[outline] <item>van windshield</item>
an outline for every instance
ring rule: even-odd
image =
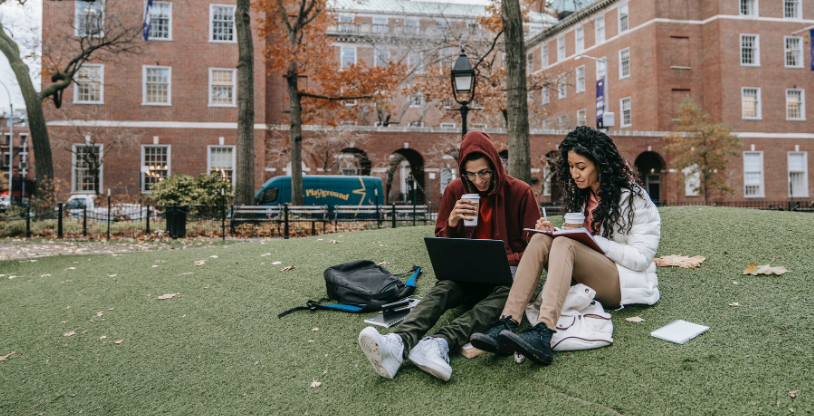
[[[261,204],[270,203],[277,201],[279,193],[279,188],[268,188],[261,194],[260,201]]]

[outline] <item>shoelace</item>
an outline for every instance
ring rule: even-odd
[[[437,350],[438,355],[448,363],[449,363],[449,354],[444,354],[443,352],[444,350],[442,342],[443,343],[442,339],[434,338],[432,342],[433,342],[433,344]]]
[[[504,329],[511,330],[513,321],[511,320],[512,316],[506,316],[498,320],[490,322],[490,326],[494,328],[496,326],[501,325],[503,330]]]

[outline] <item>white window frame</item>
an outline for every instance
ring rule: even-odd
[[[747,120],[758,120],[762,119],[761,89],[762,88],[756,87],[742,87],[741,91],[742,103],[742,119]],[[750,90],[756,90],[756,117],[749,117],[745,116],[744,101],[745,96],[744,94],[747,89]]]
[[[423,73],[424,68],[423,67],[423,51],[409,51],[407,57],[407,61],[408,69],[415,68],[414,73]],[[417,59],[417,62],[410,62]]]
[[[358,64],[358,51],[356,46],[340,46],[340,68],[348,68],[345,65],[345,54],[346,50],[353,49],[353,61],[352,65]]]
[[[575,29],[575,51],[577,54],[585,50],[585,37],[584,26],[580,26]]]
[[[618,33],[620,34],[626,32],[630,30],[630,20],[628,4],[618,6]],[[626,17],[626,26],[623,30],[622,25],[622,16]]]
[[[73,102],[76,104],[104,104],[104,64],[97,64],[83,63],[79,69],[93,67],[99,68],[99,100],[95,101],[81,101],[79,92],[80,88],[80,84],[75,77],[74,82],[74,98]],[[79,73],[77,70],[77,75]]]
[[[760,66],[760,38],[758,34],[748,34],[744,33],[739,35],[740,45],[740,50],[739,61],[741,66]],[[753,63],[744,63],[743,59],[744,41],[744,37],[749,36],[754,37],[754,44]]]
[[[794,36],[784,36],[784,64],[786,68],[804,68],[804,58],[803,49],[804,41],[802,37]],[[797,65],[789,65],[789,60],[788,60],[790,48],[789,47],[789,40],[797,40],[798,49],[793,52],[796,52],[796,57]]]
[[[738,4],[739,14],[740,16],[744,16],[755,17],[759,16],[759,5],[758,0],[739,0]],[[744,1],[751,3],[751,13],[744,13],[741,6]]]
[[[390,58],[391,54],[389,49],[384,49],[374,48],[374,60],[373,58],[374,67],[385,67],[389,66],[390,62]],[[383,55],[386,56],[386,61],[385,59],[387,65],[381,65],[379,61]]]
[[[802,0],[783,0],[783,15],[784,19],[791,19],[798,20],[802,19]],[[787,10],[787,4],[789,1],[793,2],[796,6],[794,8],[796,16],[792,17],[789,17],[786,12]]]
[[[550,93],[549,88],[548,86],[544,86],[543,88],[542,86],[542,105],[546,105],[550,103]]]
[[[71,194],[97,194],[97,190],[100,194],[104,188],[104,144],[98,143],[72,143],[71,176]],[[80,190],[76,190],[77,185],[76,180],[76,164],[77,162],[76,157],[77,147],[99,147],[99,158],[102,162],[99,168],[99,189],[87,191]]]
[[[557,37],[557,62],[560,62],[566,59],[566,50],[565,37],[564,35]]]
[[[765,198],[765,184],[764,177],[765,173],[764,164],[763,151],[743,151],[743,160],[744,186],[743,190],[745,198]],[[755,154],[759,156],[760,160],[760,181],[759,185],[758,194],[752,195],[747,195],[746,188],[747,187],[746,180],[746,174],[748,173],[746,169],[746,160],[747,154]]]
[[[603,16],[598,16],[595,20],[595,45],[603,44],[606,40],[605,32],[606,33],[605,25],[606,21],[604,14]],[[599,23],[601,20],[601,26]]]
[[[172,106],[172,67],[168,66],[143,65],[142,76],[142,106]],[[168,80],[167,95],[168,103],[147,103],[147,70],[156,68],[168,69]]]
[[[566,130],[568,129],[567,122],[568,124],[567,115],[563,114],[558,117],[557,126],[557,130]]]
[[[418,19],[405,19],[404,24],[404,33],[407,34],[419,34],[420,32],[420,24]]]
[[[388,27],[388,23],[389,21],[387,17],[373,17],[371,21],[371,31],[374,33],[387,33],[389,28]],[[384,30],[379,29],[383,26]],[[379,20],[379,22],[376,21]]]
[[[211,164],[211,160],[212,150],[216,148],[232,148],[232,183],[234,183],[236,167],[236,146],[230,145],[207,145],[207,167],[206,174],[210,174],[212,168]]]
[[[793,88],[789,89],[786,89],[786,121],[806,121],[805,104],[805,90],[797,88]],[[800,92],[800,117],[794,118],[789,117],[789,93],[793,91]]]
[[[452,129],[456,128],[456,123],[446,122],[442,122],[439,127],[441,128],[445,128]]]
[[[410,95],[409,98],[409,107],[412,108],[419,108],[423,107],[426,103],[426,98],[425,94],[423,94],[419,93],[419,94]],[[418,98],[417,100],[415,99]]]
[[[208,75],[209,73],[208,84],[208,107],[237,107],[237,70],[234,68],[209,68]],[[213,104],[213,71],[231,71],[233,75],[232,76],[233,83],[232,84],[232,104]]]
[[[76,0],[74,8],[74,35],[77,37],[88,37],[88,33],[80,33],[79,18],[81,14],[79,11],[79,7],[84,3],[95,3],[81,0]],[[102,16],[101,21],[101,29],[100,33],[92,37],[97,38],[104,37],[105,11],[105,0],[97,0],[96,4],[101,4],[101,12]]]
[[[585,65],[582,65],[576,68],[576,93],[585,92],[586,88]]]
[[[526,66],[527,74],[530,74],[534,72],[534,65],[533,52],[529,52],[526,56]]]
[[[809,196],[808,181],[807,152],[803,151],[791,151],[787,153],[787,160],[789,184],[789,198],[806,198]],[[790,163],[792,155],[801,155],[803,160],[802,183],[802,191],[798,191],[791,186],[791,174],[799,171],[791,172],[791,163]],[[793,190],[795,194],[791,194]]]
[[[145,149],[149,147],[158,148],[162,147],[167,149],[167,174],[166,178],[170,178],[172,174],[171,159],[171,145],[149,144],[141,144],[141,161],[140,165],[141,187],[141,194],[148,194],[153,191],[146,189],[146,173],[142,170],[146,165],[145,159],[146,155]]]
[[[627,127],[631,127],[632,123],[632,102],[631,97],[626,97],[621,99],[620,100],[620,124],[622,128]],[[627,123],[625,123],[625,101],[628,105],[628,113],[629,111]]]
[[[544,120],[543,121],[543,130],[552,130],[551,125],[552,121],[550,119],[546,119]]]
[[[630,48],[628,47],[619,51],[619,79],[624,79],[630,77],[632,72],[632,62],[630,52]],[[628,70],[626,75],[624,74],[623,67],[623,60],[624,60],[623,56],[626,52],[628,65],[627,68]]]
[[[549,45],[548,43],[544,43],[541,47],[541,57],[542,55],[541,64],[541,69],[544,69],[549,66]]]
[[[236,23],[236,19],[233,18],[232,22],[233,24],[232,36],[232,40],[215,40],[213,31],[214,27],[214,9],[217,7],[226,7],[232,9],[232,16],[234,16],[236,5],[232,4],[210,4],[209,11],[209,24],[208,41],[211,43],[237,43]]]
[[[486,130],[488,126],[487,125],[486,123],[472,123],[472,127],[473,129]]]
[[[577,111],[576,122],[577,126],[583,126],[587,125],[586,110],[587,109],[581,109]]]
[[[567,74],[563,73],[557,77],[558,99],[562,99],[567,98],[567,90],[566,75]]]
[[[153,38],[153,32],[151,29],[148,41],[172,41],[173,15],[173,11],[172,7],[173,3],[169,1],[153,1],[153,9],[155,9],[156,4],[160,3],[167,4],[169,12],[168,33],[168,38]],[[143,13],[146,13],[147,1],[144,1],[144,9]],[[152,16],[151,21],[152,23]]]

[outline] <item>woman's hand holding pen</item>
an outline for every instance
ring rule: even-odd
[[[552,232],[558,230],[554,227],[553,227],[551,222],[543,218],[539,218],[541,219],[538,219],[535,225],[535,229],[543,231]]]

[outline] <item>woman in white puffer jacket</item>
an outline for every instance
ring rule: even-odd
[[[568,212],[582,212],[585,216],[584,228],[591,232],[604,254],[570,238],[554,238],[545,234],[534,234],[518,267],[512,287],[501,317],[488,332],[472,334],[471,341],[476,348],[499,354],[520,353],[532,360],[547,365],[552,362],[551,339],[571,283],[583,283],[596,291],[595,299],[604,306],[613,308],[628,304],[655,304],[659,299],[658,282],[653,261],[660,238],[660,215],[645,191],[636,183],[634,174],[629,165],[621,156],[612,140],[606,134],[588,127],[579,127],[567,135],[559,147],[561,157],[555,172],[564,192],[563,203]],[[547,271],[538,321],[517,335],[513,331],[521,321],[523,311],[534,293],[544,267]],[[535,227],[540,230],[555,231],[549,221],[540,218]]]

